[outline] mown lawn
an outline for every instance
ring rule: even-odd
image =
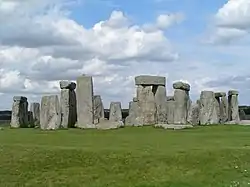
[[[151,127],[135,128],[127,128],[109,131],[81,130],[76,129],[44,132],[37,129],[10,129],[5,127],[0,133],[0,186],[8,187],[15,186],[20,187],[24,186],[37,187],[43,186],[48,187],[126,187],[211,187],[250,186],[250,127],[242,126],[214,126],[212,127],[202,127],[186,130],[176,131],[157,129]]]

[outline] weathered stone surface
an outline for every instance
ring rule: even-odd
[[[229,90],[228,92],[228,96],[237,95],[239,95],[239,92],[236,90]]]
[[[95,128],[94,121],[94,115],[93,96],[93,84],[92,77],[90,76],[81,76],[77,78],[77,87],[76,91],[77,105],[77,122],[76,126],[79,128]]]
[[[167,101],[174,101],[174,96],[167,96]]]
[[[76,83],[68,81],[60,81],[60,88],[62,89],[66,89],[75,90],[76,88]]]
[[[200,124],[203,125],[218,124],[219,122],[219,117],[218,117],[216,108],[214,92],[210,91],[202,91],[200,97]]]
[[[60,128],[61,120],[61,114],[59,100],[57,95],[52,95],[50,96],[43,96],[41,100],[40,119],[40,128],[43,130],[55,130],[59,128]]]
[[[94,98],[94,118],[95,124],[100,122],[101,119],[104,119],[104,108],[102,100],[100,95],[95,95]]]
[[[174,124],[187,124],[188,108],[189,95],[188,91],[179,89],[175,89],[174,94],[175,105],[174,112]]]
[[[133,102],[133,101],[129,103],[129,114],[126,118],[125,121],[125,126],[141,126],[143,125],[139,119],[138,117],[138,113],[139,109],[138,104],[137,102]]]
[[[134,97],[133,100],[133,102],[137,102],[138,101],[137,97]]]
[[[240,109],[239,112],[240,120],[246,120],[246,115],[243,109]]]
[[[228,113],[229,117],[229,121],[236,121],[234,122],[239,123],[240,120],[239,115],[238,97],[238,95],[234,94],[235,95],[230,94],[232,95],[229,94],[228,99],[228,107],[229,111]]]
[[[169,124],[156,124],[155,127],[167,129],[171,129],[176,130],[186,129],[193,128],[193,126],[189,124],[183,125]]]
[[[187,119],[188,124],[197,125],[199,125],[199,116],[200,108],[199,104],[195,103],[194,102],[191,106],[191,107],[188,117],[188,121]]]
[[[166,104],[167,100],[166,95],[166,90],[165,86],[160,86],[162,85],[158,86],[157,87],[155,93],[155,100],[157,113],[156,114],[156,123],[161,124],[166,124],[167,122],[167,108]]]
[[[215,97],[215,104],[216,112],[219,120],[219,124],[221,121],[220,108],[221,102],[220,97]]]
[[[113,122],[117,122],[122,121],[122,117],[121,104],[120,102],[111,102],[110,105],[110,110],[109,121]]]
[[[165,86],[166,84],[166,79],[165,77],[157,76],[144,75],[140,75],[140,76],[135,77],[135,84],[138,85],[160,85]]]
[[[64,128],[74,127],[76,122],[76,101],[75,92],[74,90],[66,89],[62,89],[61,92],[60,102],[61,118],[62,119],[61,123],[61,127]]]
[[[17,96],[13,97],[12,113],[11,118],[11,122],[10,124],[11,128],[17,128],[28,127],[29,123],[28,118],[28,105],[27,98],[22,96]]]
[[[156,124],[156,107],[155,98],[154,94],[152,90],[152,86],[145,86],[139,85],[137,88],[138,107],[139,108],[138,117],[138,121],[140,121],[140,124],[147,125],[152,125]]]
[[[226,96],[222,96],[224,97],[221,97],[220,110],[220,119],[222,124],[223,124],[228,121],[228,100]]]
[[[37,127],[35,126],[40,126],[40,103],[31,103],[30,106],[30,116],[31,114],[30,118],[30,122],[31,126]]]
[[[190,85],[186,83],[181,82],[179,81],[180,82],[176,82],[173,84],[173,88],[175,89],[179,89],[187,91],[190,91]]]
[[[167,112],[167,124],[174,124],[174,118],[175,106],[175,102],[174,100],[170,100],[166,102]]]
[[[226,93],[224,92],[218,92],[214,93],[216,98],[221,97],[225,97],[226,95]]]
[[[96,124],[96,128],[100,130],[104,130],[117,129],[123,127],[124,125],[122,121],[112,121],[105,119],[103,119],[99,122],[101,123]]]

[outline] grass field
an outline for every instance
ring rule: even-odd
[[[37,129],[14,129],[4,128],[0,133],[0,186],[8,187],[15,186],[20,187],[24,186],[37,187],[43,186],[48,187],[126,187],[222,187],[238,186],[243,187],[250,186],[250,127],[242,126],[214,126],[212,127],[201,127],[187,130],[175,131],[156,129],[151,127],[139,128],[127,128],[109,131],[81,130],[76,129],[44,132]]]

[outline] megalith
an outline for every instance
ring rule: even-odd
[[[100,122],[103,118],[104,120],[104,108],[102,100],[100,95],[95,95],[94,98],[94,120],[95,124]]]
[[[119,102],[111,102],[110,104],[110,108],[109,121],[113,122],[117,122],[122,121],[122,114],[121,103]]]
[[[218,124],[219,122],[219,118],[218,113],[216,107],[216,101],[214,92],[210,91],[202,91],[200,97],[200,124],[203,125]]]
[[[188,103],[190,98],[189,97],[190,85],[186,83],[181,82],[177,82],[173,84],[173,88],[175,89],[174,94],[175,105],[174,114],[174,124],[184,125],[187,124],[188,110]]]
[[[60,128],[61,122],[61,114],[59,100],[57,95],[52,95],[50,96],[43,96],[41,100],[40,117],[40,128],[43,130],[55,130],[59,128]]]
[[[167,124],[174,124],[174,115],[175,105],[174,96],[167,96],[166,109],[167,107]]]
[[[27,98],[22,96],[14,96],[13,99],[12,109],[11,122],[10,124],[11,128],[23,128],[28,127],[29,124],[28,119],[28,105]]]
[[[244,110],[242,109],[240,109],[239,112],[240,120],[246,120],[246,114]]]
[[[76,96],[75,91],[76,85],[74,82],[66,81],[60,81],[61,94],[60,101],[61,119],[62,117],[61,123],[61,127],[64,128],[74,127],[77,119],[76,112]]]
[[[220,119],[222,124],[226,123],[228,120],[228,100],[226,96],[226,92],[225,94],[223,94],[221,98],[220,109]]]
[[[126,118],[125,121],[125,125],[128,126],[141,126],[144,124],[140,123],[140,121],[138,117],[138,111],[139,111],[137,99],[135,98],[133,98],[133,102],[132,100],[129,104],[129,114]]]
[[[229,112],[228,110],[229,117],[229,121],[234,121],[237,125],[240,122],[239,113],[238,98],[239,92],[235,90],[230,90],[228,93],[228,106]]]
[[[30,103],[30,118],[29,122],[30,120],[30,125],[35,127],[39,127],[40,125],[40,103],[33,102],[35,103]]]
[[[160,101],[166,100],[166,92],[165,87],[166,81],[165,77],[157,76],[144,75],[140,75],[140,76],[135,77],[135,83],[137,86],[137,97],[136,97],[138,101],[138,122],[139,124],[148,125],[153,125],[157,123],[162,123],[167,120],[163,117],[166,116],[166,103]]]
[[[190,109],[187,121],[189,123],[187,124],[195,125],[199,125],[199,118],[200,108],[199,101],[195,102],[197,103],[192,103]]]
[[[83,75],[79,77],[78,76],[77,81],[76,97],[77,103],[77,122],[76,126],[79,128],[85,129],[86,128],[95,128],[94,121],[94,117],[93,90],[93,81],[91,76],[87,76]]]

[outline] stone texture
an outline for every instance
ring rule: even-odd
[[[179,89],[183,90],[190,91],[190,85],[186,83],[180,82],[176,82],[173,84],[173,88],[175,89]]]
[[[175,102],[174,100],[170,100],[166,102],[167,112],[167,124],[174,124],[174,118],[175,106]]]
[[[62,118],[61,125],[62,128],[67,128],[74,127],[76,122],[76,101],[75,92],[74,90],[66,89],[62,89],[61,92],[60,102],[61,118]]]
[[[216,104],[214,92],[210,91],[202,91],[200,97],[200,124],[203,125],[217,124],[219,123],[219,119],[216,108]]]
[[[137,102],[138,101],[137,97],[134,97],[133,100],[133,102]]]
[[[41,100],[40,119],[40,128],[43,130],[55,130],[59,128],[60,128],[61,120],[61,114],[59,100],[57,95],[52,95],[50,96],[43,96]]]
[[[174,96],[167,96],[167,101],[174,101]]]
[[[133,102],[133,101],[129,103],[129,115],[126,117],[125,122],[125,126],[141,126],[144,124],[141,124],[139,119],[138,117],[138,113],[139,109],[138,104],[137,102]]]
[[[174,124],[187,124],[188,111],[188,107],[189,95],[188,91],[180,89],[175,89],[174,94],[175,105],[174,110]]]
[[[10,124],[11,128],[23,128],[28,127],[29,123],[28,118],[28,105],[27,98],[22,96],[14,96],[13,99],[12,109],[11,122]]]
[[[30,116],[31,114],[30,118],[30,122],[31,126],[38,127],[40,126],[40,103],[31,103],[30,106]]]
[[[226,95],[226,93],[224,92],[218,92],[214,93],[216,98],[221,97],[225,97]]]
[[[156,111],[157,109],[156,116],[156,123],[161,124],[166,124],[167,122],[167,111],[166,100],[167,102],[166,94],[166,90],[165,86],[163,86],[159,85],[161,86],[156,86],[155,95]],[[153,91],[154,93],[154,90]]]
[[[188,118],[187,120],[188,124],[195,125],[199,125],[199,116],[200,108],[199,104],[195,103],[194,102],[191,106],[190,112],[189,113]]]
[[[155,127],[167,129],[171,129],[176,130],[186,129],[193,128],[193,126],[189,124],[182,125],[170,124],[156,124]]]
[[[228,92],[228,96],[237,95],[239,95],[239,92],[236,90],[229,90]]]
[[[239,112],[240,120],[246,120],[246,115],[243,109],[240,109]]]
[[[226,96],[222,96],[221,98],[220,109],[220,119],[222,124],[228,121],[228,100]]]
[[[166,84],[166,79],[165,77],[157,76],[144,75],[140,75],[140,76],[135,77],[135,84],[138,85],[160,85],[165,86]]]
[[[122,121],[112,121],[105,119],[103,119],[99,122],[101,123],[96,124],[96,128],[100,130],[104,130],[117,129],[123,127],[124,125]]]
[[[240,120],[239,115],[238,97],[238,94],[234,94],[230,93],[232,94],[228,94],[228,109],[229,109],[228,113],[229,117],[229,121],[236,121],[234,122],[239,123]],[[233,92],[236,93],[236,91]]]
[[[100,122],[101,119],[104,119],[104,108],[102,100],[100,95],[95,95],[94,98],[94,118],[95,124]]]
[[[110,108],[109,121],[113,122],[117,122],[122,121],[122,116],[121,103],[119,102],[111,102],[110,104]]]
[[[76,88],[76,83],[68,81],[60,81],[60,88],[63,89],[75,90]]]
[[[152,86],[145,86],[139,85],[137,88],[138,107],[139,109],[138,114],[138,118],[139,124],[148,125],[152,125],[156,124],[156,111],[157,113],[156,107],[155,98],[154,94],[152,90]]]
[[[79,128],[95,128],[94,121],[94,115],[93,96],[93,84],[92,77],[90,76],[81,76],[77,78],[77,87],[76,91],[77,105],[77,122],[76,126]]]
[[[219,121],[220,124],[222,120],[221,119],[220,110],[221,102],[220,97],[215,97],[215,105],[216,111]]]

